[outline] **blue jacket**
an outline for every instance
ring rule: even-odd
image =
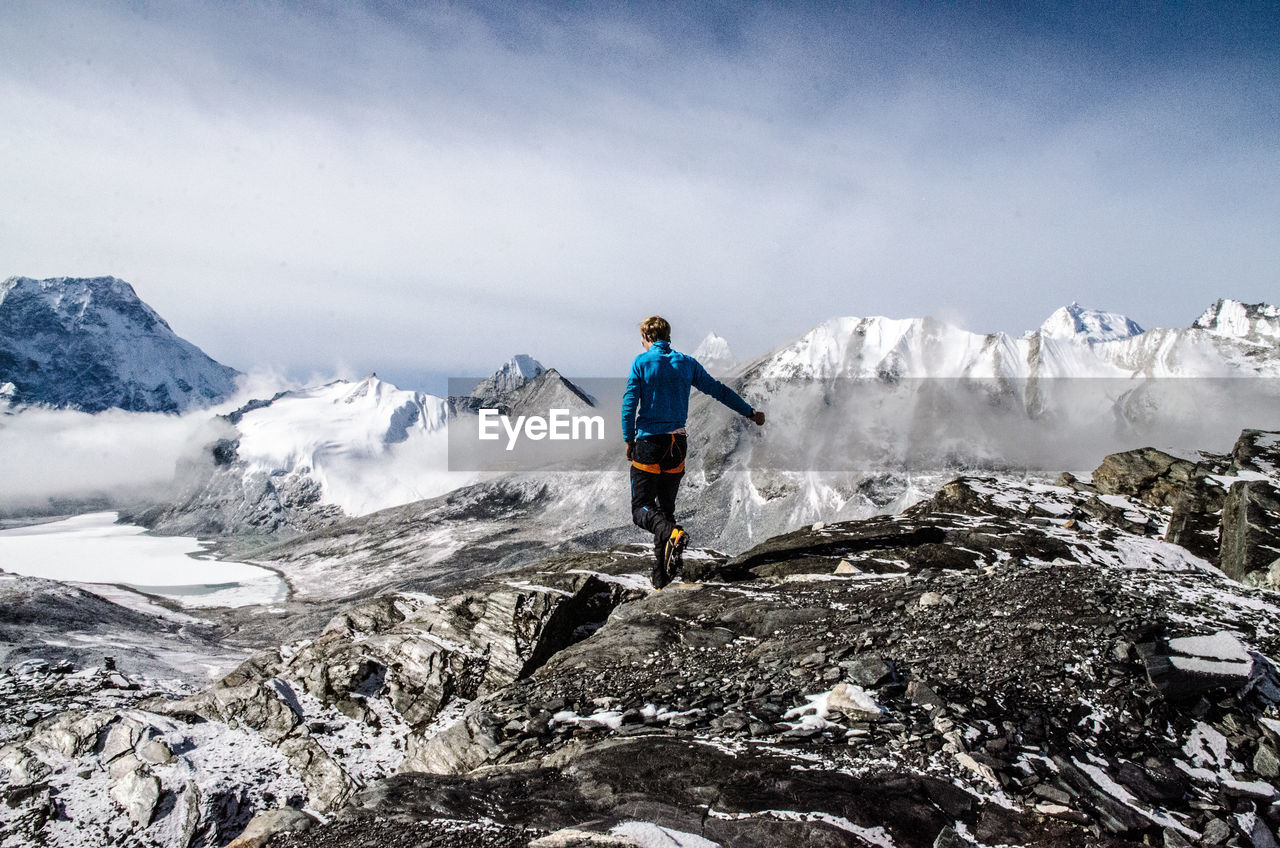
[[[754,410],[737,393],[711,376],[696,359],[672,350],[669,342],[659,340],[633,360],[622,404],[622,428],[624,440],[630,443],[638,437],[668,433],[685,426],[691,385],[744,416],[751,416]]]

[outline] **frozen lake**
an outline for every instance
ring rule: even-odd
[[[19,574],[76,583],[120,584],[147,593],[167,597],[189,607],[236,606],[276,603],[287,598],[287,585],[276,572],[251,564],[212,559],[204,546],[196,538],[151,536],[140,526],[115,524],[117,513],[105,512],[83,515],[56,522],[0,531],[0,569]]]

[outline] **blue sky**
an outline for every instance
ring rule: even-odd
[[[1130,314],[1145,326],[1184,326],[1217,297],[1275,301],[1280,290],[1280,5],[1272,4],[703,4],[79,3],[17,1],[0,6],[0,257],[0,275],[121,275],[183,335],[236,368],[279,367],[297,374],[374,371],[405,384],[488,370],[514,352],[527,352],[572,375],[618,374],[636,351],[636,322],[657,311],[675,324],[677,346],[692,347],[710,329],[726,336],[739,356],[755,355],[834,315],[937,316],[977,331],[1023,332],[1069,301]]]

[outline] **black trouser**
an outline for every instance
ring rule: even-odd
[[[654,534],[655,556],[660,566],[662,562],[666,541],[677,524],[674,517],[675,501],[683,474],[683,466],[687,443],[686,436],[678,434],[665,434],[637,439],[633,447],[632,462],[658,469],[657,471],[644,470],[633,464],[630,471],[632,513],[634,524]]]

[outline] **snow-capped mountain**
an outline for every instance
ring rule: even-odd
[[[196,463],[180,472],[183,490],[171,505],[136,516],[144,524],[170,532],[217,534],[232,532],[290,532],[309,529],[344,516],[357,516],[439,495],[473,483],[487,475],[471,470],[451,470],[448,426],[474,426],[460,421],[479,404],[494,405],[512,414],[543,413],[552,407],[579,409],[592,407],[595,399],[552,370],[521,354],[483,382],[489,387],[508,386],[500,395],[447,399],[421,392],[402,390],[372,374],[360,381],[336,381],[322,386],[281,393],[270,399],[254,400],[218,421]]]
[[[1245,304],[1237,301],[1220,299],[1211,306],[1194,322],[1193,327],[1221,336],[1248,340],[1265,344],[1280,340],[1280,307],[1264,304]]]
[[[115,407],[133,411],[174,413],[219,402],[232,394],[238,372],[211,359],[198,348],[175,334],[165,320],[139,298],[128,283],[113,277],[34,279],[14,276],[0,283],[0,385],[12,384],[11,399],[14,404],[37,404],[96,412]]]
[[[426,393],[401,390],[372,374],[358,382],[338,381],[324,386],[287,393],[264,406],[239,416],[237,455],[251,473],[294,473],[305,468],[318,485],[323,501],[354,515],[440,493],[442,484],[431,471],[445,452],[446,401]]]
[[[480,381],[468,396],[449,398],[452,410],[456,415],[485,408],[495,408],[514,415],[532,412],[546,412],[549,408],[561,407],[576,409],[592,407],[596,402],[594,397],[553,369],[549,369],[528,355],[518,354],[506,362],[496,372]]]
[[[281,393],[268,400],[253,401],[217,421],[207,437],[209,447],[194,465],[179,472],[184,489],[173,504],[140,517],[171,532],[182,530],[199,533],[264,532],[305,529],[345,515],[360,515],[383,508],[433,496],[474,480],[476,475],[450,475],[447,471],[447,401],[427,393],[401,390],[372,374],[360,381],[336,381],[322,386]]]
[[[694,358],[700,362],[708,372],[715,376],[719,376],[728,372],[734,364],[735,360],[729,345],[725,339],[714,332],[709,332],[692,354]]]
[[[734,369],[725,379],[770,419],[759,429],[697,394],[690,406],[690,459],[683,497],[697,502],[687,523],[728,551],[737,550],[763,535],[834,517],[853,518],[906,506],[943,476],[965,468],[1042,469],[1052,466],[1083,469],[1107,454],[1141,443],[1175,450],[1198,444],[1225,450],[1240,426],[1280,419],[1280,345],[1271,332],[1274,310],[1264,305],[1240,307],[1224,301],[1193,327],[1133,332],[1138,325],[1126,317],[1071,306],[1058,311],[1043,327],[1018,338],[1002,333],[976,333],[930,318],[842,317],[823,322],[800,337]]]
[[[1144,330],[1125,316],[1084,309],[1075,304],[1058,310],[1038,329],[1018,339],[1002,333],[976,333],[930,318],[843,317],[831,319],[744,366],[743,375],[765,379],[880,379],[993,378],[1020,379],[1058,377],[1105,378],[1280,376],[1280,354],[1275,345],[1280,336],[1280,318],[1275,307],[1219,301],[1189,328]]]
[[[272,468],[290,468],[301,465],[318,469],[334,458],[370,458],[385,452],[390,446],[408,441],[412,434],[430,434],[444,429],[447,407],[443,399],[421,392],[403,391],[371,374],[358,382],[336,381],[323,386],[284,393],[261,406],[235,414],[239,431],[238,455],[249,462]]]
[[[546,369],[529,381],[515,387],[494,398],[501,406],[509,408],[513,414],[532,413],[544,413],[551,408],[564,408],[576,411],[595,407],[596,399],[574,383],[560,375],[556,369]]]
[[[525,354],[516,354],[493,374],[481,381],[470,394],[472,398],[483,401],[499,398],[534,380],[547,370],[540,362]]]
[[[1143,328],[1131,319],[1121,314],[1086,309],[1074,302],[1070,305],[1057,310],[1038,328],[1042,337],[1089,342],[1112,341],[1131,337],[1143,333]]]

